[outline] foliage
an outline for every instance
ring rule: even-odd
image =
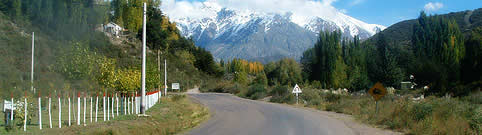
[[[67,79],[77,80],[86,79],[92,77],[96,68],[94,66],[96,62],[97,56],[89,51],[89,48],[82,43],[73,43],[73,46],[67,50],[65,52],[57,61],[57,66],[55,66],[60,73],[64,74]]]
[[[393,50],[387,42],[384,35],[380,33],[378,36],[378,39],[376,43],[376,51],[372,50],[370,51],[374,53],[370,53],[371,58],[375,58],[368,61],[369,69],[368,71],[370,79],[373,82],[380,82],[384,84],[386,86],[398,87],[401,81],[403,81],[404,75],[398,63],[397,57],[394,54]]]
[[[258,73],[256,77],[253,81],[252,83],[255,84],[260,84],[266,86],[268,85],[268,80],[266,74],[263,72],[259,73]]]
[[[298,83],[302,83],[301,67],[300,66],[294,59],[286,58],[276,62],[271,62],[267,64],[265,69],[264,72],[265,72],[268,79],[268,84],[270,85],[274,85],[278,84],[283,85],[293,85]]]
[[[270,102],[281,103],[294,103],[296,102],[295,98],[291,92],[289,91],[289,87],[285,86],[275,86],[270,93],[271,97]]]
[[[460,93],[468,93],[473,90],[477,89],[478,85],[479,89],[482,84],[482,69],[482,56],[482,27],[479,27],[472,30],[469,37],[465,42],[466,51],[466,55],[462,63],[461,75],[461,79],[464,83],[468,84],[468,87],[466,87],[465,91],[460,91]]]
[[[241,91],[240,95],[243,97],[244,97],[254,100],[260,99],[266,96],[267,90],[266,92],[265,86],[259,84],[255,84],[251,86],[250,86],[247,91]]]
[[[247,85],[249,82],[248,78],[248,74],[244,72],[237,72],[234,74],[234,78],[233,82],[234,81],[241,84]]]
[[[227,73],[244,72],[254,75],[255,75],[263,71],[264,67],[260,62],[251,62],[241,59],[234,59],[231,61],[226,63],[226,69]]]
[[[141,74],[139,70],[127,69],[119,69],[121,70],[117,70],[116,76],[118,76],[118,79],[116,83],[117,83],[115,88],[117,89],[115,90],[126,92],[132,92],[132,91],[140,89],[141,79]]]
[[[430,85],[429,93],[448,93],[454,87],[456,82],[460,80],[460,72],[462,60],[465,56],[465,49],[464,38],[457,24],[454,20],[452,20],[437,16],[426,16],[424,12],[422,12],[417,22],[413,27],[412,44],[417,61],[415,64],[415,69],[412,69],[416,78],[417,84],[420,84],[421,86]],[[416,68],[418,67],[422,67],[424,69]],[[436,75],[434,76],[427,76],[429,75]],[[458,92],[452,91],[454,93]]]

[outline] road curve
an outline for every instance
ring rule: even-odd
[[[350,135],[355,133],[342,122],[316,112],[295,108],[284,105],[263,102],[243,99],[229,94],[189,94],[190,97],[200,102],[208,107],[212,114],[210,119],[188,133],[192,135]]]

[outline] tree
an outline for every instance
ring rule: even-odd
[[[340,31],[335,31],[333,32],[320,32],[317,42],[312,50],[310,49],[304,53],[302,60],[303,66],[307,75],[308,75],[310,80],[319,80],[325,88],[336,88],[343,87],[346,82],[347,77],[346,72],[346,66],[343,59],[343,55],[341,33]]]
[[[381,33],[379,33],[377,42],[376,43],[376,50],[375,63],[371,63],[372,67],[371,67],[373,71],[372,70],[371,80],[374,82],[381,82],[386,86],[390,86],[397,87],[403,79],[404,74],[403,73],[401,69],[398,65],[398,62],[395,56],[393,55],[392,50],[386,40],[384,35]]]
[[[264,71],[265,72],[268,79],[270,85],[274,85],[278,84],[285,85],[292,85],[300,83],[302,83],[301,67],[300,66],[294,59],[289,58],[285,58],[280,60],[276,62],[272,62],[266,65],[266,67]]]
[[[414,50],[414,54],[417,59],[414,68],[410,70],[415,74],[416,80],[421,86],[430,85],[429,93],[439,94],[454,93],[454,91],[450,91],[450,89],[454,88],[457,83],[460,79],[460,69],[461,63],[465,55],[465,51],[464,38],[458,26],[453,19],[448,19],[438,16],[428,16],[422,11],[416,23],[413,27],[412,42],[412,47]]]

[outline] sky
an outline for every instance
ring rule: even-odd
[[[174,12],[179,16],[203,16],[197,9],[201,3],[206,1],[216,3],[220,6],[235,9],[243,9],[256,10],[264,12],[277,12],[275,13],[292,12],[308,16],[315,14],[328,16],[333,12],[341,12],[345,14],[367,23],[388,26],[404,20],[417,18],[420,12],[424,11],[430,14],[444,14],[448,13],[482,8],[482,0],[162,0],[162,9],[169,12],[170,17]]]

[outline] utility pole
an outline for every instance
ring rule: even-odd
[[[164,60],[165,66],[164,70],[165,68],[165,73],[164,76],[165,74],[164,80],[165,78],[164,82],[165,86],[164,89],[165,93],[165,97],[167,97],[167,64],[166,60]]]
[[[35,94],[34,88],[33,88],[34,72],[34,45],[35,47],[34,42],[35,37],[34,39],[35,36],[33,31],[32,33],[32,48],[31,63],[31,91],[34,91]]]
[[[141,115],[145,115],[145,79],[146,75],[145,71],[146,65],[146,11],[146,3],[144,3],[143,14],[143,29],[142,46],[142,80],[141,101],[141,108],[140,106]]]

